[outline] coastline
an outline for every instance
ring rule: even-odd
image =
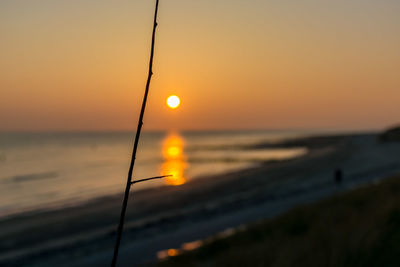
[[[58,209],[70,206],[76,206],[96,198],[118,194],[122,191],[131,152],[132,134],[122,132],[96,133],[51,133],[3,135],[0,132],[0,162],[1,168],[0,189],[0,220],[20,213],[35,212]],[[218,174],[247,168],[272,159],[278,160],[298,156],[306,152],[303,148],[275,149],[256,149],[251,146],[269,140],[283,139],[303,135],[298,132],[276,132],[265,130],[266,131],[228,132],[217,131],[212,133],[201,131],[191,133],[181,132],[149,132],[144,134],[135,172],[136,178],[152,177],[156,175],[175,173],[174,178],[137,184],[135,190],[174,184],[181,184],[201,176]]]
[[[187,229],[187,233],[192,232],[197,227],[196,235],[206,237],[220,231],[229,222],[237,226],[244,223],[276,215],[296,205],[325,197],[331,194],[386,175],[386,172],[397,171],[400,166],[397,159],[375,163],[377,167],[359,166],[352,169],[355,160],[372,160],[364,150],[376,149],[374,141],[376,136],[372,134],[363,135],[347,135],[303,138],[279,144],[260,144],[259,147],[274,146],[293,146],[305,143],[310,151],[302,157],[280,162],[269,162],[257,167],[224,174],[196,179],[178,187],[163,187],[134,191],[128,209],[122,247],[121,262],[130,262],[134,259],[144,263],[156,255],[149,247],[156,249],[189,241],[179,237],[178,232]],[[69,259],[69,266],[108,264],[114,242],[114,236],[122,199],[120,194],[90,201],[82,205],[55,210],[45,211],[38,214],[22,214],[0,221],[0,226],[3,230],[0,239],[4,241],[0,245],[0,263],[7,264],[54,265],[63,263],[63,259]],[[349,180],[340,188],[336,188],[332,180],[333,170],[342,165]],[[160,245],[141,245],[142,251],[128,252],[139,247],[139,243],[146,243],[162,238],[163,234],[174,242],[158,241]],[[400,147],[396,145],[393,149],[394,154],[400,151]],[[188,233],[186,239],[191,238]],[[353,173],[347,171],[351,168]],[[391,155],[386,156],[391,160]]]

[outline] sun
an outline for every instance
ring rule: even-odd
[[[172,109],[176,109],[180,104],[180,100],[178,96],[174,95],[172,95],[168,97],[166,103],[168,107]]]

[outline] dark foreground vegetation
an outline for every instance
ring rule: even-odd
[[[379,136],[379,139],[383,142],[400,142],[400,126],[389,129],[389,130],[386,131]]]
[[[198,249],[171,258],[157,264],[161,266],[303,266],[400,266],[400,175],[385,180],[378,184],[366,186],[349,192],[337,195],[321,202],[297,208],[275,219],[251,225],[247,229],[238,231],[226,238],[214,238]]]

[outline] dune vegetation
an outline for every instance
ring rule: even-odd
[[[379,183],[362,187],[348,192],[336,195],[320,202],[296,208],[274,219],[253,224],[225,238],[212,238],[199,248],[167,259],[158,263],[159,266],[305,266],[400,266],[400,175],[383,180]]]
[[[379,139],[383,142],[399,142],[400,140],[400,126],[392,128],[391,128],[382,133],[379,137]]]

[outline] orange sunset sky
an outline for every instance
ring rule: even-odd
[[[400,122],[400,0],[337,0],[333,1],[313,0],[296,1],[282,0],[271,1],[261,0],[232,1],[214,0],[189,1],[185,0],[160,0],[154,73],[145,120],[145,130],[177,128],[186,129],[317,128],[342,129],[378,129]],[[131,130],[135,128],[147,75],[154,2],[149,0],[124,0],[114,1],[92,0],[68,1],[52,0],[26,1],[2,0],[0,6],[0,131],[89,130]],[[165,99],[173,93],[183,100],[179,109],[171,110],[166,107]]]

